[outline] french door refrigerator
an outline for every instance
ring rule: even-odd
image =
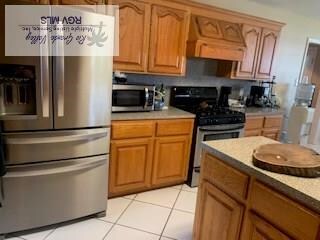
[[[2,148],[6,173],[1,179],[0,196],[0,235],[57,223],[95,214],[106,212],[107,196],[108,166],[111,117],[112,65],[112,57],[49,57],[45,56],[35,57],[5,57],[4,48],[4,36],[0,37],[0,109]],[[4,5],[2,5],[0,14],[1,20],[1,31],[4,31]]]

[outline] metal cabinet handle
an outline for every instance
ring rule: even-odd
[[[76,164],[68,166],[45,169],[36,170],[24,171],[23,172],[21,168],[17,168],[17,171],[11,171],[9,170],[7,176],[6,174],[5,178],[15,178],[32,177],[50,175],[65,173],[79,171],[86,169],[94,168],[102,165],[106,164],[106,156],[102,156],[101,158],[98,158],[94,160],[86,160],[88,161],[83,160],[83,162]]]
[[[49,68],[49,41],[48,41],[44,44],[40,44],[40,55],[41,75],[40,79],[42,80],[40,81],[41,87],[41,95],[42,111],[42,115],[44,118],[48,118],[49,116],[50,103],[49,100],[49,83],[50,79]],[[43,36],[48,36],[48,33],[47,28],[43,27],[40,31],[40,35]]]
[[[58,117],[64,117],[64,85],[65,79],[64,73],[65,69],[64,54],[64,42],[62,41],[58,41],[56,47],[56,74],[56,78],[55,79],[57,83],[57,113]],[[57,34],[62,35],[62,37],[64,33],[62,28],[63,24],[60,22],[58,25],[58,29]]]
[[[148,106],[149,95],[149,91],[148,88],[143,89],[145,90],[145,103],[144,108],[147,108]]]
[[[78,141],[82,141],[89,140],[93,138],[97,138],[106,137],[108,133],[106,132],[96,132],[98,133],[86,134],[79,134],[67,136],[55,136],[51,137],[31,138],[7,138],[5,142],[8,145],[28,145],[39,144],[60,143],[71,142]]]

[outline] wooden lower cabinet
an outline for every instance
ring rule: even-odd
[[[245,224],[243,233],[241,237],[241,240],[293,240],[293,238],[291,238],[275,227],[260,217],[253,213],[249,213],[248,216],[245,221]]]
[[[186,179],[190,148],[190,138],[188,135],[186,136],[162,137],[155,140],[155,146],[154,155],[152,185],[158,185],[179,182],[187,180]]]
[[[279,137],[280,133],[279,129],[264,129],[262,132],[262,136],[275,140],[278,140],[280,136]]]
[[[135,193],[160,187],[181,184],[186,180],[188,167],[193,129],[193,119],[170,119],[166,120],[143,120],[121,121],[113,121],[111,129],[111,151],[109,173],[109,196],[112,197]]]
[[[109,182],[109,191],[110,195],[140,191],[147,188],[151,186],[151,174],[153,151],[153,139],[145,138],[147,139],[141,138],[142,139],[119,140],[112,141],[111,146],[111,155],[110,166],[109,175],[110,173]]]
[[[245,137],[256,136],[263,136],[274,140],[278,140],[280,139],[282,124],[283,119],[283,115],[261,115],[259,116],[247,116],[246,119],[245,130],[245,134],[244,132]]]
[[[239,170],[231,166],[223,168],[217,166],[228,164],[223,161],[208,153],[204,153],[201,167],[206,170],[201,172],[194,226],[193,240],[281,240],[320,240],[320,214],[295,201],[283,194],[259,181],[253,176],[242,173],[248,177],[248,184],[242,184],[248,194],[242,196],[233,194],[234,188],[234,184],[230,184],[231,179],[235,180]],[[214,173],[216,168],[220,168],[220,176]],[[229,167],[235,170],[230,172]],[[229,177],[221,179],[224,175]]]
[[[243,213],[243,206],[223,192],[213,185],[209,183],[204,181],[201,186],[197,204],[201,207],[197,209],[197,214],[194,229],[194,240],[234,240],[239,238]]]

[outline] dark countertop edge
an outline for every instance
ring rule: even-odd
[[[266,185],[271,187],[283,194],[312,210],[320,214],[320,201],[317,200],[277,180],[255,169],[250,167],[242,162],[231,157],[226,154],[215,149],[209,146],[204,142],[202,145],[203,149],[212,154],[221,160],[241,171],[249,175],[255,175],[256,179],[262,182]]]
[[[154,117],[144,118],[146,117],[136,118],[120,119],[112,119],[111,117],[111,121],[131,121],[138,120],[136,121],[141,120],[166,120],[183,119],[195,119],[195,116],[174,116],[172,117]]]

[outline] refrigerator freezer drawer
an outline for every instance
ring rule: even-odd
[[[22,165],[8,168],[8,173],[3,179],[4,200],[2,200],[2,208],[0,208],[0,234],[4,234],[49,225],[74,219],[98,213],[106,210],[107,198],[107,187],[108,155],[103,155],[95,157],[38,164]]]
[[[17,133],[3,134],[5,145],[5,153],[6,165],[11,165],[36,162],[41,162],[55,160],[68,159],[91,156],[105,154],[109,153],[110,132],[110,128],[101,128],[97,129],[79,130],[45,132]]]

